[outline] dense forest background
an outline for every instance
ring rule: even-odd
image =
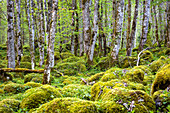
[[[167,0],[0,0],[0,95],[0,111],[15,112],[47,112],[84,112],[99,113],[108,112],[112,113],[133,112],[170,112],[169,94],[170,84],[170,33],[170,2]]]

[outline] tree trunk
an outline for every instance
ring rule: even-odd
[[[41,68],[44,63],[44,41],[45,43],[44,34],[44,19],[43,6],[43,2],[44,1],[40,0],[39,4],[40,12],[40,26],[39,30],[40,28],[39,33],[39,52],[40,56],[39,65]]]
[[[130,42],[131,38],[130,40],[130,36],[131,22],[131,0],[128,0],[128,23],[127,32],[127,36],[126,40],[127,38],[126,51],[127,51],[126,55],[129,56],[130,56],[130,44],[131,46]]]
[[[167,40],[167,47],[170,48],[170,13],[169,15],[170,9],[170,1],[167,1],[167,7],[166,11],[167,15],[167,23],[168,21],[167,26],[167,38],[166,36]]]
[[[96,41],[98,32],[98,20],[99,16],[98,18],[99,14],[98,16],[99,12],[99,0],[95,0],[94,9],[95,7],[94,12],[94,16],[93,25],[94,23],[93,33],[92,42],[90,50],[89,59],[88,59],[91,64],[93,63],[93,59],[95,46]]]
[[[135,10],[134,15],[134,17],[132,25],[132,29],[131,34],[129,38],[130,38],[130,42],[128,43],[127,44],[129,48],[127,50],[127,56],[131,56],[132,50],[134,43],[136,31],[136,27],[138,15],[138,12],[139,0],[136,0]]]
[[[156,35],[155,33],[156,37],[157,45],[159,48],[161,45],[160,44],[158,30],[158,22],[156,14],[158,14],[156,12],[155,5],[153,5],[153,8],[154,18],[156,26],[155,25],[156,31],[155,30]],[[152,1],[153,3],[153,0]]]
[[[15,0],[16,4],[17,16],[17,64],[16,64],[19,68],[20,66],[21,59],[22,49],[21,35],[21,16],[20,12],[22,11],[20,11],[21,5],[21,1],[19,0]]]
[[[12,6],[13,4],[13,0],[7,0],[7,17],[8,23],[7,38],[7,43],[8,43],[7,47],[8,45],[7,49],[8,47],[7,52],[8,62],[8,66],[6,67],[11,68],[15,68],[15,57],[14,42],[14,33],[13,28],[14,30],[13,25],[13,10]]]
[[[124,0],[119,0],[121,1],[117,1],[117,9],[116,13],[117,11],[116,16],[116,20],[115,24],[114,35],[115,37],[113,41],[113,46],[112,49],[113,47],[111,54],[111,56],[114,62],[115,61],[117,60],[118,62],[118,55],[120,47],[121,36],[122,30],[123,18],[123,14]]]
[[[71,27],[72,25],[72,30],[71,43],[71,53],[74,54],[74,39],[75,25],[75,7],[76,3],[75,5],[75,0],[72,0],[72,11],[73,9],[72,16],[72,20]]]
[[[45,30],[44,29],[45,37],[46,35],[47,29],[47,4],[46,0],[44,0],[44,11],[45,9],[44,14],[45,17],[44,18],[45,24],[45,28],[44,26]],[[47,44],[48,39],[46,36],[46,40],[46,44],[48,47],[48,42]]]
[[[79,30],[79,21],[77,7],[77,0],[75,0],[75,19],[76,17],[75,21],[76,19],[75,30],[76,34],[75,35],[75,40],[74,44],[75,48],[74,46],[74,52],[75,56],[77,56],[78,48],[79,43],[78,45]]]
[[[89,0],[82,0],[82,5],[83,19],[83,24],[84,38],[84,51],[86,54],[87,57],[89,53],[88,54],[89,50],[91,37],[91,32],[90,21],[90,17],[89,4]]]
[[[58,0],[53,0],[53,5],[52,18],[50,30],[50,34],[48,40],[47,56],[46,66],[45,67],[43,79],[43,84],[49,84],[50,82],[50,73],[51,69],[54,65],[54,48],[55,36],[56,24],[56,20],[58,5]]]
[[[35,24],[34,26],[35,21],[34,12],[33,7],[34,9],[33,5],[33,3],[34,5],[33,0],[31,0],[30,4],[31,6],[31,12],[32,16],[31,14],[32,18],[32,25],[31,23],[32,31],[32,38],[30,38],[30,45],[31,59],[32,69],[36,68],[35,67],[35,62],[34,49],[35,48],[34,45],[35,31]]]
[[[150,0],[144,0],[143,3],[144,8],[143,13],[144,13],[143,17],[142,30],[142,35],[140,40],[139,49],[138,48],[139,51],[143,50],[144,45],[146,44],[148,31],[149,22],[150,8]]]

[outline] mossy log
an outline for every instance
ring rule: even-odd
[[[0,68],[0,77],[4,82],[8,80],[9,78],[11,81],[11,77],[8,76],[10,75],[5,72],[18,72],[31,73],[44,73],[44,69],[36,70],[29,69],[23,68],[14,68],[16,69],[10,68]]]

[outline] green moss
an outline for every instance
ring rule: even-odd
[[[127,105],[129,109],[129,107],[132,101],[134,102],[134,108],[131,108],[136,112],[147,112],[146,109],[149,111],[154,110],[155,110],[155,104],[151,97],[146,93],[144,91],[138,90],[130,90],[122,88],[106,89],[106,87],[103,91],[104,94],[101,99],[103,101],[113,101],[118,102],[123,105],[125,102]],[[127,111],[127,108],[126,109]]]
[[[112,68],[108,70],[104,73],[104,74],[101,79],[101,81],[106,82],[106,81],[110,81],[110,80],[118,78],[121,79],[121,77],[125,74],[127,70],[126,69],[116,68]]]
[[[55,99],[50,102],[43,105],[35,111],[35,113],[39,112],[38,113],[42,112],[47,113],[55,113],[53,112],[62,113],[77,113],[75,112],[82,113],[97,113],[98,111],[96,106],[93,102],[85,100],[83,100],[76,98],[57,98]]]
[[[170,48],[167,48],[164,52],[165,55],[170,55]]]
[[[20,64],[20,68],[24,68],[31,69],[31,63],[29,62],[21,62]]]
[[[163,56],[162,55],[159,59],[151,63],[153,64],[150,65],[150,69],[151,69],[153,73],[156,73],[159,69],[160,68],[167,62],[165,57]]]
[[[157,109],[161,112],[165,112],[163,113],[168,112],[169,112],[168,107],[169,104],[170,106],[170,92],[166,90],[161,90],[154,92],[153,97],[154,100],[157,104],[158,109],[157,107]]]
[[[31,82],[42,83],[43,79],[43,74],[33,73],[29,73],[31,74],[27,74],[24,78],[24,83],[30,82],[31,80]],[[50,81],[53,81],[54,79],[54,77],[50,76]]]
[[[153,54],[148,50],[144,51],[143,51],[140,57],[140,58],[145,60],[146,61],[150,62],[153,61]]]
[[[106,82],[100,82],[100,81],[95,84],[91,87],[91,100],[97,100],[101,99],[102,95],[104,94],[103,92],[104,88],[110,89],[119,88],[123,88],[137,90],[145,90],[144,86],[142,85],[144,84],[129,82],[131,81],[123,80],[116,79]]]
[[[101,73],[95,73],[97,74],[93,75],[89,78],[88,79],[88,80],[86,81],[91,82],[95,81],[96,82],[100,80],[104,74],[104,72],[99,72]]]
[[[100,70],[104,70],[109,68],[113,66],[112,64],[114,63],[111,62],[111,58],[108,56],[106,57],[102,57],[98,60],[100,61],[94,66],[96,67]]]
[[[53,87],[49,85],[43,85],[43,86],[30,89],[25,92],[23,96],[24,96],[24,98],[21,103],[21,108],[25,108],[30,109],[39,107],[40,105],[45,103],[57,97],[62,97],[61,93],[54,87]]]
[[[99,110],[99,112],[102,113],[126,113],[127,111],[125,107],[124,106],[113,101],[102,101],[101,103],[97,102],[96,103],[99,107],[100,105]]]
[[[23,85],[25,86],[29,86],[33,88],[42,86],[42,84],[33,82],[27,82],[27,83]]]
[[[0,94],[3,94],[4,92],[4,90],[2,89],[0,89]]]
[[[61,89],[61,94],[62,92],[63,97],[77,97],[77,98],[89,100],[90,98],[90,94],[91,90],[90,89],[91,87],[90,86],[75,84],[72,84],[65,86]]]
[[[5,93],[14,93],[14,94],[18,93],[23,92],[31,87],[27,86],[25,86],[21,84],[14,83],[10,83],[5,85],[3,90],[4,90]]]
[[[10,113],[17,112],[17,110],[19,110],[20,101],[13,99],[5,99],[1,101],[0,102],[0,113]]]
[[[135,68],[132,69],[128,72],[125,74],[125,78],[126,78],[131,81],[136,82],[137,82],[141,83],[144,79],[144,71],[140,69],[133,69]]]
[[[31,62],[31,56],[25,55],[26,56],[22,56],[21,61],[22,62]]]
[[[126,56],[125,58],[121,58],[120,61],[120,66],[123,68],[128,68],[130,65],[130,67],[135,66],[137,62],[137,58],[135,57]]]
[[[68,52],[62,52],[61,55],[61,59],[66,59],[70,57],[74,56],[72,53]]]
[[[159,90],[162,89],[164,90],[165,89],[169,86],[170,80],[170,64],[167,65],[160,70],[156,75],[156,77],[152,85],[151,94],[153,95],[154,92]]]

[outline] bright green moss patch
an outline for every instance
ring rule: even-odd
[[[127,56],[125,58],[121,58],[120,61],[120,66],[123,68],[128,68],[130,66],[131,67],[136,65],[137,61],[137,57],[133,57]]]
[[[140,112],[144,113],[148,111],[155,110],[155,104],[151,97],[146,93],[144,91],[138,90],[130,90],[122,88],[106,89],[106,87],[103,91],[104,93],[101,99],[103,101],[113,101],[117,102],[122,105],[126,106],[126,110],[128,110],[130,105],[133,103],[132,111],[133,109],[136,112]]]
[[[27,82],[27,83],[23,85],[25,86],[29,86],[33,88],[35,87],[39,87],[43,85],[42,84],[33,82]]]
[[[95,81],[96,82],[100,80],[104,74],[104,72],[99,72],[101,73],[96,73],[96,74],[91,76],[91,77],[87,79],[88,82],[92,82]]]
[[[20,64],[20,68],[24,68],[31,69],[31,63],[29,62],[21,62]]]
[[[170,94],[169,89],[165,89],[167,90],[161,90],[154,92],[153,97],[154,100],[157,105],[157,110],[160,112],[165,112],[163,113],[169,112],[168,106],[170,105]]]
[[[21,103],[21,108],[25,108],[30,109],[39,107],[40,105],[45,103],[57,97],[62,97],[61,93],[54,87],[53,87],[49,85],[43,85],[43,86],[30,89],[25,92],[23,96],[24,96],[24,98]]]
[[[96,106],[93,102],[85,100],[83,100],[76,98],[57,98],[55,99],[50,102],[43,105],[34,112],[37,113],[56,113],[54,112],[61,113],[98,113],[97,107]]]
[[[21,61],[22,62],[31,62],[31,56],[25,55],[26,56],[22,56]]]
[[[163,90],[167,88],[170,84],[170,64],[167,65],[160,70],[156,75],[156,77],[152,85],[151,95],[152,93],[152,96],[154,92],[159,90],[162,89]]]
[[[143,84],[138,83],[134,83],[126,80],[121,80],[116,79],[106,82],[100,82],[100,81],[95,84],[91,87],[91,100],[97,100],[101,99],[102,95],[104,94],[103,92],[104,88],[110,89],[119,88],[123,88],[137,90],[145,90],[145,86],[144,88]]]
[[[0,102],[0,113],[10,113],[17,112],[18,109],[19,111],[20,101],[13,99],[5,99],[1,101]]]
[[[96,64],[95,68],[96,67],[100,70],[104,70],[109,68],[113,66],[112,64],[113,64],[111,61],[111,59],[108,55],[107,57],[103,57],[98,60],[100,61]]]
[[[90,98],[91,94],[90,96],[91,89],[90,91],[91,87],[90,86],[75,84],[72,84],[68,85],[64,87],[61,89],[61,94],[62,92],[63,97],[76,97],[82,99],[90,100]]]
[[[61,59],[66,59],[70,57],[71,57],[75,56],[71,53],[69,52],[62,52],[61,55]]]
[[[13,83],[8,83],[10,84],[6,84],[3,89],[5,93],[12,93],[16,94],[22,92],[23,92],[31,87],[27,86],[25,86],[21,84]]]
[[[3,94],[4,92],[4,90],[2,89],[0,89],[0,94]]]
[[[150,62],[153,61],[153,54],[148,50],[144,51],[143,51],[140,57],[140,59],[144,59],[145,61],[146,63],[146,61]]]

